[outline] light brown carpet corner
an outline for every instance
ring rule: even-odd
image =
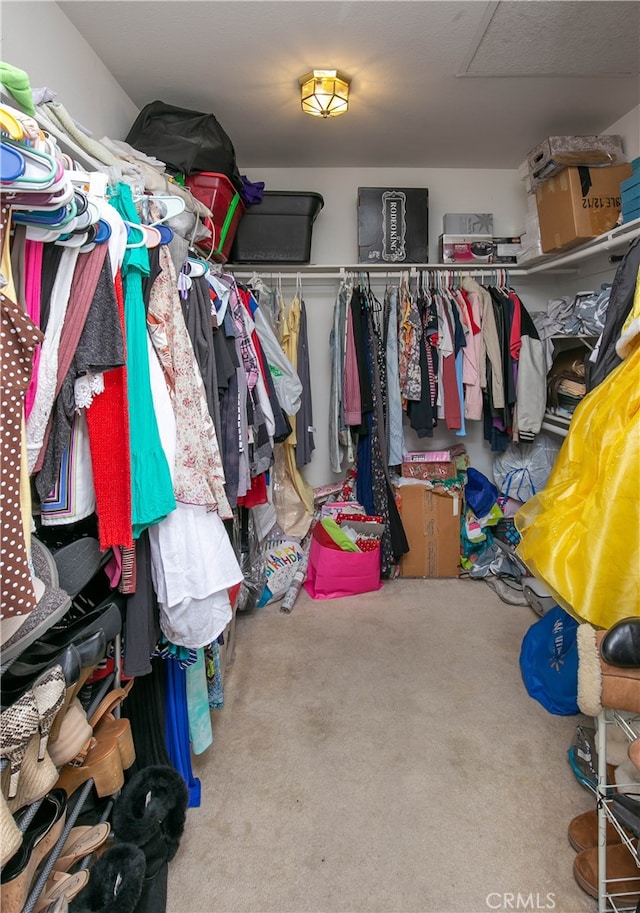
[[[214,713],[214,746],[192,762],[202,785],[202,806],[189,812],[180,851],[170,865],[168,913],[488,913],[493,910],[552,910],[556,913],[595,913],[598,905],[580,889],[572,877],[573,852],[566,838],[570,818],[596,805],[590,793],[578,784],[567,762],[567,751],[581,717],[555,717],[527,695],[521,679],[518,660],[523,635],[537,617],[530,608],[505,605],[482,580],[397,580],[371,594],[339,600],[312,601],[303,590],[290,616],[276,605],[237,617],[235,660],[225,679],[225,707]]]

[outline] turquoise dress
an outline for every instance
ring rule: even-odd
[[[170,471],[160,438],[152,399],[147,342],[146,314],[143,296],[143,278],[150,275],[149,257],[147,247],[127,248],[121,270],[124,294],[127,375],[130,430],[132,508],[133,537],[138,538],[145,529],[159,522],[176,507]],[[110,202],[124,220],[136,224],[140,222],[133,200],[130,187],[120,182],[117,190],[110,198]],[[131,236],[137,240],[138,231]]]

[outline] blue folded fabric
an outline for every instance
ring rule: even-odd
[[[165,735],[167,751],[172,764],[183,777],[187,785],[189,793],[189,807],[199,807],[201,803],[201,784],[199,779],[194,777],[192,770],[187,705],[186,672],[176,661],[166,662],[165,696]]]

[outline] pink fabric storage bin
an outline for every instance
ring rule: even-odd
[[[310,550],[307,577],[304,587],[313,599],[329,599],[355,595],[381,589],[380,570],[381,562],[380,547],[370,552],[346,552],[321,545],[316,539],[312,539]]]

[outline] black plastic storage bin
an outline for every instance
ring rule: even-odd
[[[266,191],[260,204],[249,206],[239,223],[230,254],[230,262],[237,263],[305,264],[310,262],[312,231],[313,224],[324,203],[323,197],[316,192]]]

